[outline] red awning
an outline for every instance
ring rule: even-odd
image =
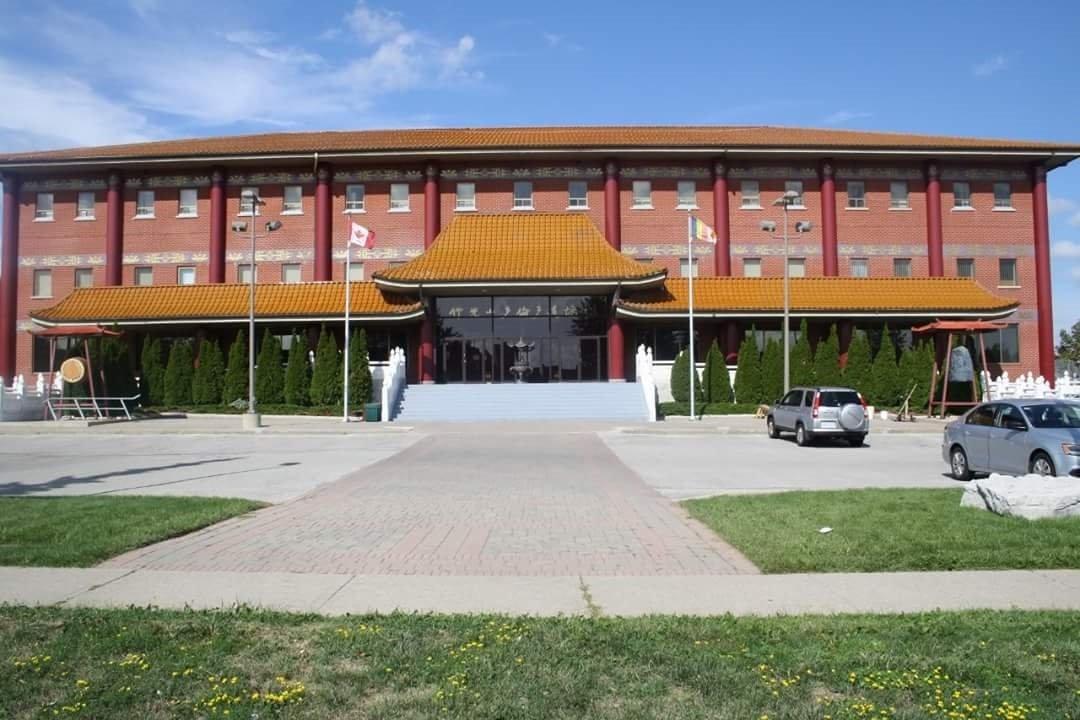
[[[104,336],[113,337],[118,337],[123,335],[122,331],[115,330],[99,326],[55,326],[46,328],[36,328],[30,331],[34,336],[43,337],[100,337]]]
[[[1005,328],[1008,324],[979,320],[940,320],[921,326],[912,328],[912,332],[916,333],[935,332],[984,332],[997,330]]]

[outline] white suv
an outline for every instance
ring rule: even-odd
[[[782,431],[794,432],[797,445],[804,446],[810,444],[818,437],[843,437],[854,447],[862,446],[869,429],[869,417],[865,402],[859,393],[851,388],[834,387],[792,388],[780,401],[771,407],[767,417],[768,434],[772,438],[779,438]]]

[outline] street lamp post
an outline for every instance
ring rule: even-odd
[[[772,204],[782,206],[784,215],[783,224],[783,240],[784,244],[783,261],[783,348],[783,389],[785,396],[790,388],[790,279],[789,254],[788,209],[800,199],[799,193],[793,190],[788,190]]]

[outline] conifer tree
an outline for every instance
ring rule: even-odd
[[[781,344],[774,339],[769,339],[761,359],[761,371],[762,401],[771,404],[780,399],[783,393],[783,360]]]
[[[736,402],[746,404],[757,404],[763,402],[762,371],[761,360],[755,340],[756,331],[753,327],[750,332],[743,340],[739,348],[734,389]]]
[[[164,386],[164,400],[166,405],[173,407],[190,405],[192,400],[193,362],[191,343],[185,339],[180,339],[173,342],[165,372]]]
[[[841,373],[839,363],[839,343],[836,326],[830,326],[828,337],[818,343],[814,357],[814,382],[819,385],[826,386],[835,386],[841,384]]]
[[[284,400],[287,405],[305,406],[309,403],[310,380],[310,372],[307,349],[306,332],[293,336],[292,343],[290,347],[285,375]]]
[[[164,387],[165,369],[162,359],[162,350],[159,338],[145,335],[141,356],[141,375],[140,379],[142,404],[148,406],[157,406],[162,404],[164,400]]]
[[[342,379],[341,364],[335,338],[324,326],[321,330],[320,336],[316,347],[309,397],[312,405],[319,406],[331,406],[341,401],[342,387]]]
[[[362,410],[365,403],[371,402],[373,387],[373,381],[370,369],[366,332],[363,328],[350,336],[349,353],[349,377],[350,407]]]
[[[799,338],[790,351],[790,382],[792,386],[806,386],[815,384],[813,361],[807,322],[805,318],[801,321]]]
[[[705,403],[730,403],[732,399],[732,391],[730,378],[725,360],[715,339],[711,345],[706,356],[703,384],[704,398]]]
[[[670,383],[673,399],[678,402],[689,403],[690,399],[690,358],[688,350],[683,349],[676,358],[672,366]],[[695,410],[700,410],[704,399],[704,395],[696,368],[693,374],[694,386]]]
[[[198,405],[211,405],[220,404],[222,397],[223,378],[225,371],[224,363],[220,347],[216,340],[202,339],[199,350],[199,363],[194,372],[193,389],[193,402]]]
[[[222,403],[230,404],[238,400],[247,401],[249,392],[248,383],[248,352],[244,331],[240,330],[230,348],[228,358],[228,363],[224,378],[222,394]]]
[[[861,393],[866,401],[871,403],[871,373],[872,359],[869,341],[865,332],[856,330],[850,343],[847,355],[847,361],[842,376],[844,385],[852,388]]]
[[[278,404],[283,402],[284,376],[284,370],[281,364],[281,346],[279,341],[267,327],[264,333],[256,367],[256,399],[259,404]]]
[[[899,404],[899,387],[900,383],[896,358],[896,348],[892,337],[886,325],[883,329],[880,348],[875,358],[871,369],[872,375],[871,386],[873,390],[872,403],[879,407],[892,407]]]

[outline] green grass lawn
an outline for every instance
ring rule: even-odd
[[[161,540],[186,533],[264,506],[260,503],[241,499],[199,498],[195,497],[101,496],[90,497],[0,498],[0,566],[91,566],[126,551]]]
[[[0,608],[0,718],[71,716],[99,718],[332,718],[605,719],[624,718],[787,720],[873,718],[1077,719],[1080,709],[1080,613],[989,612],[898,616],[849,616],[761,619],[658,617],[639,619],[531,619],[473,616],[396,615],[329,619],[248,612],[190,612]]]
[[[985,511],[959,507],[962,490],[910,489],[900,490],[869,489],[828,492],[792,492],[762,495],[728,496],[688,501],[684,504],[690,513],[740,550],[764,571],[771,573],[820,572],[923,571],[927,570],[1080,568],[1080,518],[1036,521],[1001,517]],[[832,527],[831,534],[819,534],[821,527]]]

